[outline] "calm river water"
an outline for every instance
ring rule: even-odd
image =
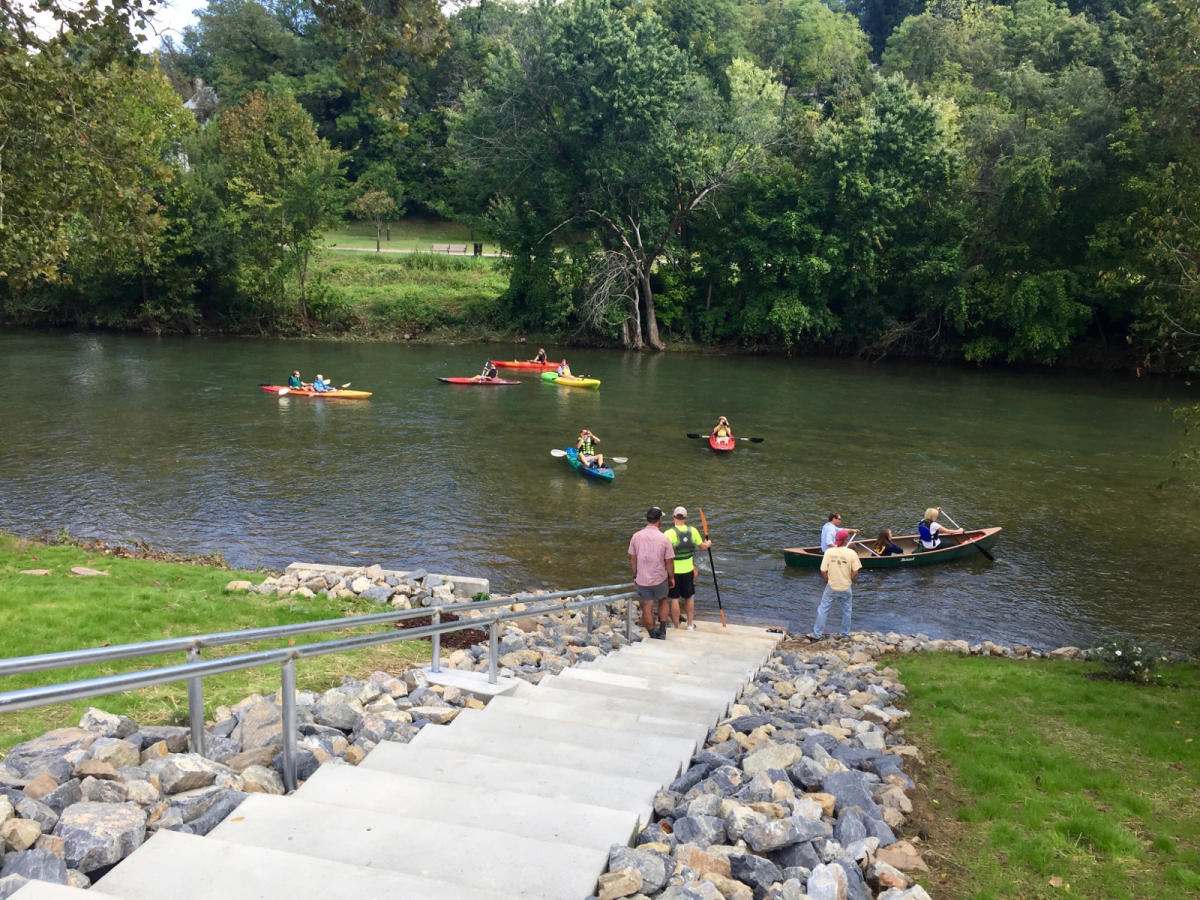
[[[234,567],[281,567],[294,560],[416,568],[489,577],[494,591],[543,586],[571,589],[628,578],[627,542],[649,505],[703,507],[710,521],[721,596],[732,621],[775,621],[809,631],[821,581],[813,572],[784,569],[781,547],[814,544],[828,510],[840,510],[846,525],[910,533],[926,505],[942,505],[959,524],[1005,526],[994,557],[894,572],[864,573],[855,589],[854,627],[1052,647],[1121,632],[1188,649],[1200,645],[1200,569],[1196,562],[1196,495],[1175,482],[1168,458],[1180,439],[1163,401],[1197,401],[1182,385],[1063,373],[1015,373],[831,360],[571,352],[574,370],[604,379],[599,391],[559,388],[525,375],[518,387],[466,388],[437,383],[434,376],[475,374],[485,358],[530,355],[531,347],[463,345],[446,347],[0,333],[9,381],[0,449],[0,528],[25,536],[59,531],[182,552],[220,552]],[[549,452],[572,441],[584,424],[600,436],[607,453],[629,457],[611,485],[584,479]],[[274,397],[258,389],[262,382],[283,383],[293,367],[374,392],[373,399],[357,402]],[[729,416],[739,434],[764,438],[719,457],[685,433],[707,431],[719,413]],[[717,615],[706,559],[697,600],[702,615]]]

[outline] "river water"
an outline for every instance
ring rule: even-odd
[[[862,575],[855,588],[854,626],[1051,648],[1126,633],[1180,649],[1200,646],[1200,568],[1196,561],[1195,493],[1177,480],[1168,460],[1181,438],[1165,403],[1200,400],[1186,385],[1071,373],[1023,373],[837,360],[580,351],[569,354],[575,372],[603,379],[599,391],[560,388],[523,374],[520,387],[452,387],[434,376],[475,374],[485,358],[531,355],[531,347],[440,346],[7,333],[0,340],[9,380],[0,448],[0,529],[28,536],[57,531],[180,552],[219,552],[236,568],[281,567],[294,560],[439,571],[488,577],[495,591],[547,586],[570,589],[628,578],[627,543],[649,506],[703,508],[709,520],[722,602],[731,621],[777,622],[807,632],[822,583],[813,571],[784,569],[781,548],[814,544],[828,511],[839,510],[847,526],[912,533],[924,507],[938,504],[965,526],[1003,525],[993,564],[980,555],[950,564]],[[629,457],[610,485],[582,478],[549,452],[574,440],[581,426],[592,428],[609,454]],[[283,383],[293,367],[375,392],[366,402],[269,396],[258,384]],[[728,415],[740,435],[764,438],[720,457],[685,433],[708,431],[718,414]],[[697,594],[701,615],[716,617],[715,596],[706,558]]]

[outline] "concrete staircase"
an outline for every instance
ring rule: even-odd
[[[769,655],[779,637],[756,628],[701,623],[695,631],[670,631],[666,641],[648,640],[531,685],[521,681],[509,695],[493,698],[484,710],[464,709],[449,726],[425,726],[411,743],[380,743],[358,767],[326,765],[289,797],[252,795],[206,838],[162,831],[100,879],[89,893],[92,900],[247,898],[498,900],[505,898],[584,898],[592,894],[613,843],[627,843],[651,816],[654,793],[678,775],[714,724]],[[13,896],[22,900],[56,900],[79,895],[70,889],[32,881]]]

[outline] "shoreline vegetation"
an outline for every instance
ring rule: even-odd
[[[1169,899],[1200,890],[1200,731],[1200,667],[1194,659],[1162,663],[1153,685],[1114,680],[1097,661],[1043,658],[1025,659],[915,651],[916,640],[864,635],[851,642],[828,642],[811,648],[855,662],[893,666],[906,687],[907,741],[921,749],[922,761],[908,772],[917,781],[910,818],[918,849],[932,869],[920,879],[935,898],[1096,896]],[[224,591],[231,578],[255,579],[256,573],[230,571],[218,556],[183,557],[95,542],[74,542],[61,533],[56,544],[0,535],[0,607],[6,626],[0,634],[0,656],[7,657],[211,631],[250,628],[373,611],[320,596],[303,600]],[[74,726],[90,705],[163,726],[186,724],[186,684],[4,715],[0,722],[0,751],[57,727]],[[320,691],[379,670],[396,674],[428,660],[428,642],[413,642],[386,649],[308,660],[299,669],[300,688]],[[205,679],[205,706],[233,705],[246,696],[277,691],[276,673],[265,670]],[[99,666],[2,679],[4,690],[110,672]],[[69,574],[72,566],[87,566],[107,574],[81,578]],[[19,574],[29,570],[49,570],[47,575]]]

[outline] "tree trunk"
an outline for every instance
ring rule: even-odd
[[[375,223],[376,231],[376,252],[379,253],[381,248],[381,236],[383,224],[377,219]]]
[[[299,306],[299,312],[302,322],[307,323],[308,319],[306,296],[306,278],[309,256],[309,252],[306,248],[303,252],[299,268],[299,285],[300,289]]]
[[[639,292],[635,289],[629,303],[629,311],[622,328],[624,344],[626,348],[640,350],[644,348],[640,303],[638,297]]]
[[[648,268],[641,273],[638,292],[641,297],[641,305],[645,308],[647,341],[653,349],[661,351],[665,349],[665,345],[662,341],[659,334],[652,291],[649,274]]]

